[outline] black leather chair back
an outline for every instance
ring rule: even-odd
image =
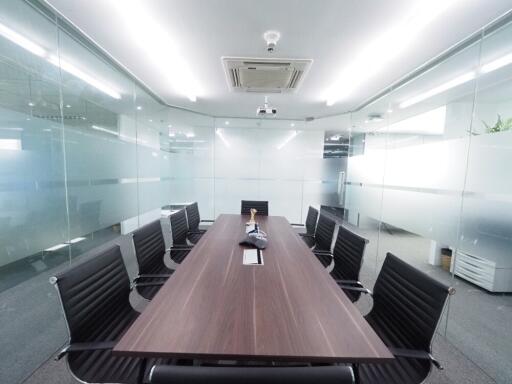
[[[310,235],[314,235],[316,228],[317,221],[318,217],[318,210],[310,206],[308,210],[307,218],[306,219],[305,223],[306,233]]]
[[[187,205],[185,209],[186,209],[186,213],[188,222],[188,229],[191,231],[198,230],[200,223],[200,216],[197,202],[194,202],[194,203]]]
[[[268,216],[268,201],[254,201],[242,200],[241,203],[241,214],[244,215],[250,215],[250,209],[254,208],[258,211],[256,215],[264,216]]]
[[[417,350],[431,353],[431,342],[450,291],[450,288],[388,252],[374,287],[373,299],[374,303],[371,312],[366,316],[367,320],[388,347]],[[428,375],[432,366],[429,360],[397,357],[393,363],[381,365],[364,365],[360,366],[361,383],[421,383]]]
[[[334,267],[330,274],[336,279],[341,280],[353,280],[358,281],[364,253],[368,240],[341,226],[340,225],[338,232],[333,252],[334,262]],[[357,291],[346,290],[345,292],[350,299],[354,302],[358,300],[361,293]]]
[[[335,222],[329,218],[324,215],[320,214],[320,218],[319,218],[317,227],[316,228],[315,236],[316,244],[315,248],[321,250],[330,250],[334,234],[335,226]]]
[[[170,222],[173,244],[173,246],[179,244],[187,244],[186,240],[188,231],[188,227],[186,214],[185,209],[182,209],[170,215]]]
[[[166,249],[160,220],[156,220],[140,228],[133,232],[133,241],[139,268],[139,274],[149,274],[156,273],[161,269]]]
[[[99,251],[91,257],[52,278],[56,285],[58,290],[70,334],[70,343],[80,343],[114,341],[119,339],[121,335],[136,318],[138,313],[133,310],[129,302],[130,282],[122,257],[119,246],[115,245],[105,250]],[[102,351],[94,351],[74,352],[67,355],[69,368],[75,376],[84,382],[109,382],[136,383],[141,369],[141,361],[137,359],[112,356],[110,349]]]
[[[285,383],[302,384],[351,384],[355,382],[351,368],[347,366],[290,367],[211,367],[189,366],[167,366],[162,365],[153,367],[150,376],[150,383],[155,384],[281,384]]]

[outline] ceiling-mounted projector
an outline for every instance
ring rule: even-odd
[[[277,112],[277,109],[275,108],[269,107],[268,102],[268,98],[269,97],[265,96],[265,100],[264,107],[258,107],[257,110],[257,115],[260,116],[267,116],[267,115],[271,116],[275,116]]]

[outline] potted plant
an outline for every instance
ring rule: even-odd
[[[488,133],[492,133],[506,131],[512,129],[512,117],[505,120],[502,119],[500,114],[497,114],[498,118],[496,123],[492,126],[491,126],[484,121],[482,121],[482,122],[486,128],[486,132]]]

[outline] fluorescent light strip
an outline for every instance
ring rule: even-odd
[[[503,67],[512,63],[512,53],[510,53],[489,63],[482,66],[480,71],[483,73],[488,73]]]
[[[61,243],[63,244],[59,244],[46,249],[43,250],[49,252],[60,250],[58,249],[61,249],[66,247],[70,244]]]
[[[0,139],[0,150],[4,150],[21,151],[22,149],[22,144],[20,139]]]
[[[472,80],[476,77],[476,71],[470,71],[454,79],[432,89],[416,96],[399,104],[399,108],[406,108],[441,93]]]
[[[69,240],[71,241],[66,242],[66,244],[75,244],[82,241],[86,240],[88,238],[82,237],[78,237],[76,238]]]
[[[446,114],[446,104],[440,107],[399,121],[377,130],[384,133],[418,134],[421,135],[439,135],[443,134],[445,130]]]
[[[293,139],[297,136],[298,132],[297,131],[293,131],[281,144],[277,146],[277,149],[280,150],[286,145]]]
[[[100,131],[106,133],[116,136],[119,136],[119,133],[113,131],[96,125],[92,125],[91,127],[92,129]]]
[[[110,87],[106,85],[97,79],[84,72],[72,64],[54,55],[50,55],[48,59],[49,62],[67,72],[80,79],[115,99],[120,99],[121,95],[116,91]]]
[[[0,35],[21,47],[38,56],[43,57],[46,55],[46,50],[37,44],[28,39],[4,25],[0,23]]]
[[[372,78],[400,55],[407,47],[414,43],[416,39],[425,28],[429,24],[459,0],[430,0],[418,2],[408,14],[400,16],[403,22],[394,24],[390,29],[383,31],[379,30],[378,36],[363,47],[361,51],[353,55],[354,59],[346,66],[325,93],[323,98],[329,106],[348,97],[353,91]]]
[[[72,64],[52,54],[50,54],[42,47],[4,25],[0,23],[0,35],[30,52],[46,59],[52,64],[80,79],[108,95],[116,99],[120,99],[121,97],[120,93],[104,83],[76,67]]]
[[[222,141],[227,148],[231,147],[230,146],[230,144],[225,137],[224,138],[223,132],[219,127],[217,130],[216,128],[216,133]]]
[[[163,79],[179,94],[187,97],[190,101],[195,102],[201,93],[199,84],[190,69],[190,65],[185,60],[178,46],[179,36],[169,36],[169,27],[161,25],[157,22],[158,15],[150,11],[151,6],[147,2],[135,0],[109,0],[108,4],[119,19],[123,21],[132,43],[138,47],[140,53],[160,74]]]

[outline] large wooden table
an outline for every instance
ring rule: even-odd
[[[123,356],[288,361],[357,362],[384,362],[392,360],[392,355],[355,307],[341,290],[284,217],[258,217],[260,228],[268,234],[268,247],[263,253],[264,265],[242,265],[243,248],[238,244],[244,235],[247,216],[235,215],[221,215],[197,244],[114,348],[114,354]]]

